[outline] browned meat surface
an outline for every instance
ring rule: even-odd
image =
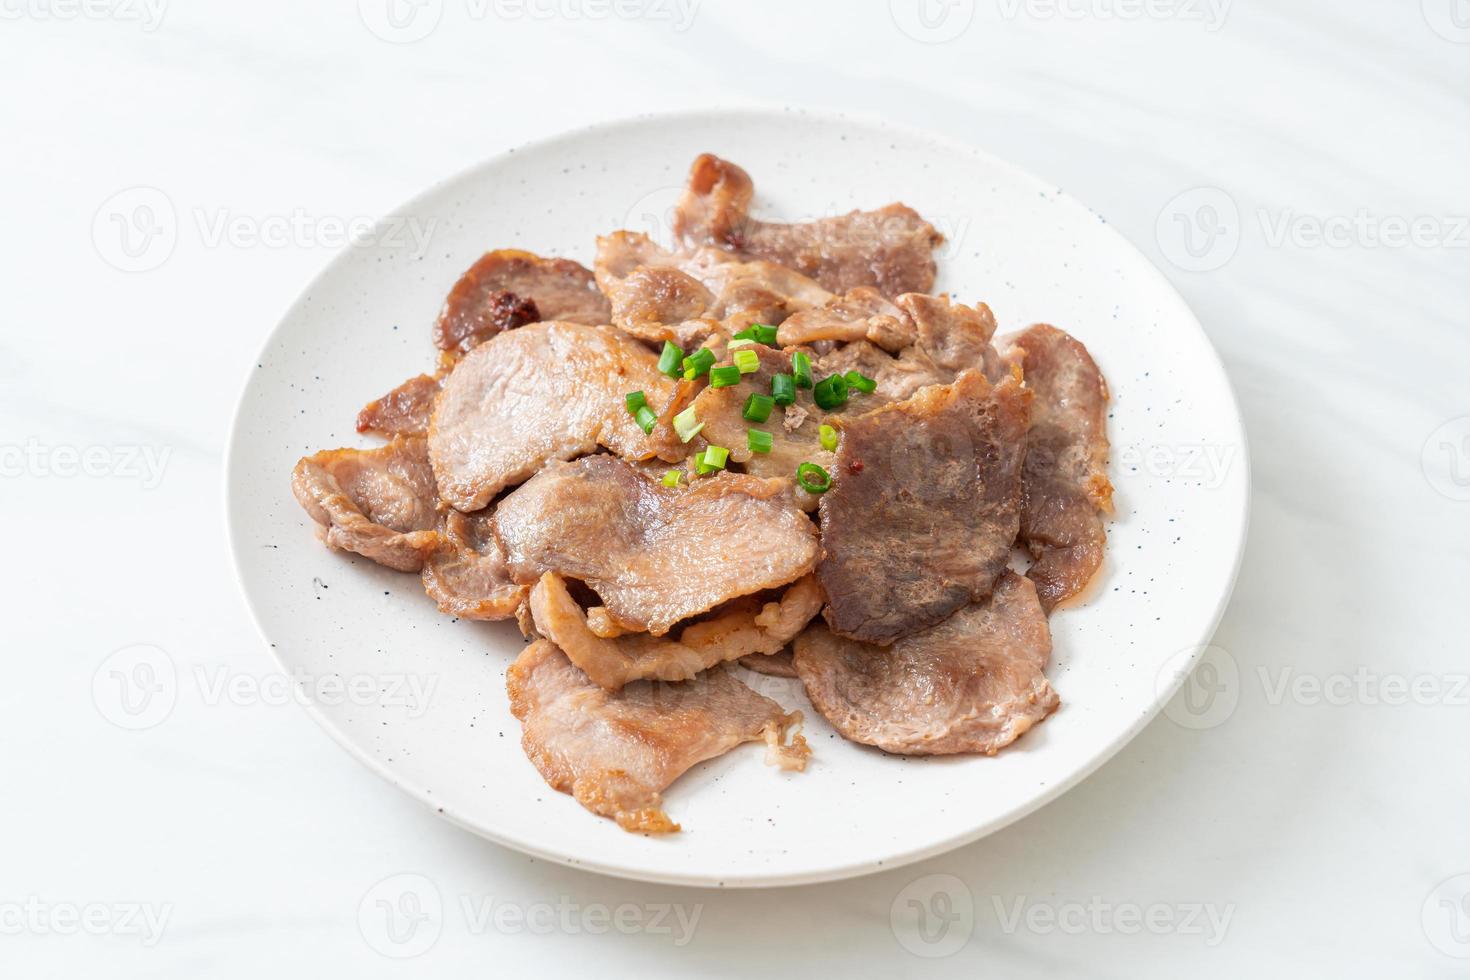
[[[749,655],[777,653],[797,635],[820,610],[823,596],[810,575],[792,585],[778,602],[744,602],[717,616],[685,627],[676,641],[641,633],[624,633],[609,638],[598,634],[607,630],[605,623],[595,630],[559,575],[546,573],[531,593],[531,609],[537,631],[555,644],[598,685],[614,691],[635,680],[684,681],[719,663]]]
[[[526,251],[506,249],[488,252],[465,272],[450,291],[433,332],[434,344],[442,350],[467,351],[503,331],[540,320],[555,320],[594,325],[610,323],[609,303],[597,289],[591,271],[569,259],[546,259]]]
[[[665,487],[632,464],[604,454],[567,463],[553,463],[500,501],[496,513],[496,531],[516,582],[532,586],[547,571],[584,582],[597,593],[611,618],[623,629],[663,635],[678,621],[705,612],[733,598],[787,585],[812,571],[819,551],[813,523],[793,504],[786,482],[727,472],[675,488]]]
[[[810,345],[819,341],[866,341],[891,352],[898,352],[913,344],[917,338],[913,320],[907,312],[871,287],[858,287],[834,298],[823,306],[796,313],[782,323],[779,332],[780,343],[786,346]]]
[[[941,621],[958,608],[987,594],[1005,567],[1018,530],[1029,394],[1014,377],[992,387],[978,371],[967,371],[952,385],[926,387],[909,399],[845,421],[838,448],[832,489],[823,495],[820,506],[824,558],[817,572],[830,601],[824,614],[831,629],[842,636],[884,645]]]
[[[298,501],[318,525],[321,538],[331,548],[350,551],[399,571],[418,571],[438,543],[435,487],[423,438],[399,437],[387,445],[373,450],[342,449],[320,452],[299,461],[292,474],[292,490]]]
[[[596,281],[612,302],[612,322],[625,331],[648,341],[672,340],[685,348],[721,332],[732,333],[754,322],[776,324],[798,311],[820,307],[833,299],[830,293],[801,274],[767,261],[746,261],[714,248],[699,248],[676,253],[667,252],[643,234],[621,231],[597,239]]]
[[[718,756],[747,741],[766,740],[768,761],[786,769],[804,769],[809,750],[800,734],[787,735],[800,723],[800,713],[787,714],[777,703],[759,695],[719,668],[678,684],[639,681],[612,693],[594,684],[552,642],[542,639],[526,648],[506,673],[512,712],[522,722],[524,751],[549,785],[572,796],[588,810],[612,819],[629,832],[665,833],[681,829],[662,809],[661,792],[696,763]]]
[[[434,400],[441,388],[441,378],[425,374],[421,374],[405,382],[382,397],[370,403],[361,410],[355,425],[358,432],[370,432],[387,437],[398,435],[426,435]]]
[[[785,651],[768,655],[750,655],[740,659],[740,665],[756,672],[772,676],[791,678],[797,677],[791,651]]]
[[[1056,709],[1060,700],[1043,673],[1051,648],[1049,629],[1032,582],[1007,571],[987,600],[962,607],[939,625],[899,640],[886,648],[839,638],[817,622],[795,642],[794,665],[813,704],[845,738],[898,754],[927,755],[970,752],[997,753]]]
[[[511,618],[526,599],[529,590],[511,579],[502,550],[494,535],[493,510],[487,509],[468,515],[449,508],[443,515],[440,527],[441,543],[424,563],[422,574],[425,590],[443,612],[465,619],[478,620],[499,620]]]
[[[747,257],[767,260],[797,270],[835,293],[870,285],[889,297],[909,292],[929,293],[937,271],[932,252],[944,238],[912,209],[895,203],[875,211],[854,211],[844,215],[795,225],[758,221],[748,214],[754,188],[748,174],[738,166],[708,153],[694,160],[686,190],[675,215],[675,231],[689,246],[712,245]]]
[[[649,405],[660,405],[671,394],[673,383],[657,371],[657,358],[647,348],[610,328],[546,321],[498,335],[467,354],[446,381],[434,411],[428,438],[431,458],[443,500],[467,513],[485,506],[502,489],[526,479],[548,461],[587,454],[602,446],[635,459],[653,455],[649,441],[626,409],[623,396],[630,391],[645,390]]]
[[[1111,510],[1112,488],[1106,472],[1109,445],[1106,433],[1108,386],[1083,344],[1055,327],[1038,323],[1010,339],[1022,357],[1026,386],[1035,393],[1025,470],[1020,534],[1035,561],[1027,575],[1035,582],[1043,607],[1049,611],[1058,603],[1080,592],[1101,565],[1106,539],[1100,513]]]

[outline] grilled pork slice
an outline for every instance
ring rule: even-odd
[[[421,374],[403,383],[385,395],[364,407],[357,416],[356,429],[361,433],[369,432],[390,438],[396,435],[426,435],[434,401],[441,388],[442,377]]]
[[[610,328],[546,321],[495,336],[466,355],[446,380],[435,406],[428,437],[430,455],[442,498],[456,508],[469,513],[484,507],[500,490],[524,480],[549,460],[566,459],[592,452],[600,445],[635,459],[653,455],[646,436],[626,409],[624,398],[628,392],[643,390],[650,405],[659,405],[669,398],[673,383],[657,371],[657,359],[647,348]]]
[[[677,641],[640,633],[623,633],[612,638],[598,635],[607,629],[594,629],[559,575],[547,572],[531,593],[530,604],[537,632],[554,643],[599,686],[614,691],[635,680],[684,681],[722,662],[752,655],[779,653],[821,609],[822,595],[811,575],[790,586],[780,600],[771,603],[743,602],[717,616],[684,627]]]
[[[787,224],[758,221],[748,215],[754,188],[750,176],[739,166],[708,153],[696,158],[674,220],[675,233],[689,246],[712,245],[745,257],[767,260],[799,271],[835,293],[863,286],[873,287],[889,297],[909,292],[928,293],[933,285],[937,267],[932,252],[944,240],[937,230],[906,205],[891,204],[876,211],[859,211],[805,223]]]
[[[925,755],[979,752],[993,755],[1055,710],[1060,700],[1043,673],[1052,647],[1047,622],[1031,581],[1007,571],[987,600],[962,607],[939,625],[900,640],[886,648],[840,638],[816,622],[795,642],[794,665],[814,706],[845,738],[898,754]]]
[[[678,621],[703,613],[733,598],[787,585],[812,571],[819,551],[813,524],[792,501],[787,483],[728,472],[674,488],[665,487],[638,467],[606,454],[566,463],[553,463],[500,501],[495,515],[496,533],[505,550],[512,575],[519,584],[534,585],[547,571],[584,582],[598,594],[610,617],[620,629],[662,636]]]
[[[595,266],[597,283],[612,303],[612,323],[632,335],[655,343],[670,339],[686,349],[720,333],[733,333],[754,322],[776,324],[798,311],[821,307],[832,300],[832,294],[801,274],[771,262],[743,260],[727,252],[707,247],[669,253],[643,234],[621,231],[599,238]]]
[[[1022,359],[1026,386],[1035,393],[1025,469],[1020,535],[1035,561],[1027,575],[1035,582],[1043,607],[1049,611],[1058,603],[1080,592],[1102,564],[1106,538],[1100,513],[1110,512],[1112,487],[1106,473],[1109,444],[1106,433],[1108,391],[1105,379],[1082,344],[1056,327],[1039,323],[1009,339]]]
[[[592,273],[577,262],[563,258],[547,259],[522,250],[507,249],[488,252],[466,271],[452,288],[433,330],[433,341],[440,350],[465,352],[505,330],[532,322],[553,320],[594,325],[610,323],[608,300],[598,291]]]
[[[352,552],[399,571],[419,571],[427,557],[438,545],[435,485],[423,438],[401,437],[382,447],[373,450],[343,449],[320,452],[299,461],[292,474],[292,493],[319,527],[319,536],[330,547]]]
[[[514,617],[530,591],[511,579],[502,549],[494,536],[493,510],[487,508],[470,515],[448,508],[441,517],[440,542],[423,564],[422,579],[426,592],[443,612],[469,620],[500,620]]]
[[[978,371],[966,371],[951,385],[926,387],[910,398],[844,422],[831,489],[821,499],[820,510],[824,555],[817,573],[830,601],[823,613],[833,633],[882,646],[940,622],[961,606],[988,594],[1005,567],[1019,528],[1021,485],[1030,394],[1012,377],[992,387]]]
[[[661,792],[696,763],[718,756],[747,741],[766,740],[767,762],[785,769],[803,770],[810,752],[801,734],[788,734],[801,723],[800,712],[786,713],[778,703],[757,694],[719,667],[678,684],[638,681],[612,693],[596,685],[552,643],[542,638],[525,649],[506,673],[512,712],[523,724],[523,750],[549,785],[572,796],[590,811],[611,818],[629,832],[666,833],[681,829],[662,809]]]

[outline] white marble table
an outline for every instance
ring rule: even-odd
[[[1470,967],[1470,696],[1466,606],[1470,559],[1470,9],[1464,0],[1149,0],[874,0],[863,4],[648,0],[417,0],[391,13],[383,3],[0,0],[0,327],[0,465],[3,469],[6,682],[0,700],[0,974],[9,977],[206,977],[652,975],[1242,976],[1462,976]],[[1251,435],[1256,494],[1248,553],[1210,675],[1170,712],[1079,788],[1003,832],[940,859],[856,881],[772,892],[717,892],[634,884],[549,866],[461,833],[366,772],[281,696],[234,585],[220,513],[222,445],[237,389],[268,329],[339,242],[333,222],[384,213],[436,178],[522,141],[622,114],[751,101],[871,112],[975,141],[1088,201],[1162,265],[1200,315],[1233,377]],[[166,650],[184,680],[172,714],[140,732],[115,725],[92,694],[110,653],[139,643]],[[400,892],[422,875],[443,903],[403,945],[358,913]],[[145,233],[160,192],[178,217],[172,242]],[[912,898],[927,930],[908,925]]]

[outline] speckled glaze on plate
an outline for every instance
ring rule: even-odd
[[[1113,755],[1165,705],[1213,633],[1233,585],[1246,531],[1249,483],[1245,438],[1229,382],[1199,323],[1158,271],[1095,213],[1046,184],[974,148],[885,124],[797,111],[741,110],[640,118],[567,134],[496,157],[423,193],[334,260],[283,318],[249,374],[234,424],[228,458],[226,505],[237,575],[262,633],[282,668],[300,679],[317,722],[368,766],[454,823],[507,846],[576,867],[637,879],[708,886],[767,886],[837,879],[912,862],[987,835],[1055,798]],[[810,708],[797,681],[742,673],[758,690],[805,714],[814,757],[807,773],[785,775],[761,764],[762,748],[749,745],[694,769],[666,793],[666,809],[686,830],[664,839],[628,834],[547,787],[523,755],[504,691],[504,670],[524,644],[514,625],[456,622],[438,613],[415,577],[323,548],[289,490],[289,471],[300,456],[321,448],[372,444],[352,428],[359,407],[434,363],[429,327],[455,278],[488,248],[515,247],[592,262],[596,234],[629,227],[668,241],[668,216],[692,158],[708,150],[746,165],[757,183],[757,213],[794,221],[904,200],[949,238],[939,252],[940,290],[991,305],[1005,333],[1044,319],[1084,341],[1110,380],[1116,516],[1109,523],[1109,560],[1087,593],[1052,616],[1055,648],[1048,674],[1062,699],[1062,709],[997,757],[899,758],[845,742]]]

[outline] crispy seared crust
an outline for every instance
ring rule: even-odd
[[[466,352],[503,331],[541,320],[557,320],[594,325],[610,322],[608,302],[598,291],[591,272],[575,261],[560,258],[548,259],[523,250],[501,249],[482,256],[457,281],[448,296],[433,331],[434,345],[442,350]]]

